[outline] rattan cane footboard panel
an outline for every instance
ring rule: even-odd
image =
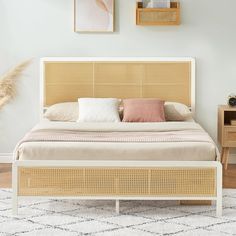
[[[20,167],[18,177],[18,194],[21,196],[143,196],[147,197],[160,196],[216,196],[216,168],[160,168],[116,168],[112,167],[98,168],[88,167],[68,168],[54,167],[56,168],[28,167]]]

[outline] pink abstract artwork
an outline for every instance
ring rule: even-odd
[[[75,0],[75,31],[80,32],[113,32],[114,30],[114,0]]]

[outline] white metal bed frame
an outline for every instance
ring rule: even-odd
[[[208,197],[172,196],[159,196],[151,197],[135,196],[137,197],[129,196],[109,196],[105,197],[99,196],[57,197],[52,198],[67,199],[111,199],[116,201],[116,212],[119,213],[119,200],[211,200],[216,202],[216,210],[217,216],[222,216],[222,164],[218,161],[131,161],[81,161],[54,161],[50,160],[46,161],[21,161],[17,160],[17,153],[15,149],[14,156],[14,160],[12,173],[13,201],[13,213],[14,215],[18,214],[18,201],[22,198],[26,198],[29,196],[18,196],[18,175],[20,167],[190,167],[197,168],[195,167],[207,168],[211,167],[216,169],[216,195]],[[191,104],[192,112],[195,113],[195,60],[192,58],[145,58],[140,58],[45,58],[41,59],[40,77],[41,75],[40,84],[40,116],[43,117],[44,103],[43,105],[44,95],[44,62],[57,61],[103,61],[191,61]],[[42,196],[36,196],[41,198]]]

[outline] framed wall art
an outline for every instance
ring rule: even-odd
[[[114,32],[114,8],[115,0],[74,0],[74,31],[77,32]]]

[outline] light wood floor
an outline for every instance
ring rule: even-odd
[[[11,164],[0,164],[0,188],[11,188]],[[224,188],[236,188],[236,165],[229,165],[228,168],[228,170],[224,172],[223,183]]]
[[[0,188],[11,188],[11,179],[12,181],[11,174],[11,164],[0,164]]]

